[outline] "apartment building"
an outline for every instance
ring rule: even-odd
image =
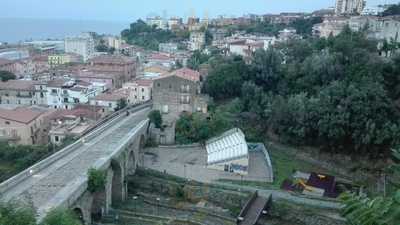
[[[20,80],[10,80],[6,82],[0,82],[0,104],[23,105],[28,105],[26,106],[35,105],[47,105],[47,96],[46,98],[47,87],[46,83],[36,81]]]
[[[0,108],[0,139],[7,142],[11,144],[31,145],[36,144],[46,144],[48,141],[49,122],[47,119],[47,117],[51,111],[42,108],[34,107],[20,107],[13,109],[6,109]]]
[[[75,37],[69,37],[65,39],[65,52],[68,53],[74,53],[82,56],[85,62],[90,59],[93,55],[95,51],[95,42],[93,38],[90,34],[82,34],[81,36]]]

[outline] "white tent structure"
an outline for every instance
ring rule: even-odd
[[[245,139],[245,136],[241,130],[237,128],[228,131],[222,134],[221,136],[211,139],[206,142],[207,158],[207,168],[246,175],[248,171],[249,157],[248,145]]]

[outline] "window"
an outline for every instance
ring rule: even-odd
[[[51,92],[53,94],[57,94],[57,89],[52,89]]]
[[[40,93],[40,97],[43,98],[44,98],[44,94],[42,93]]]
[[[144,92],[144,88],[142,88],[142,92]]]
[[[10,122],[9,121],[5,121],[6,126],[7,125],[10,125]]]
[[[63,99],[65,103],[68,103],[69,101],[69,99],[67,98],[65,98]]]
[[[109,103],[108,105],[111,109],[112,107],[112,103]]]
[[[142,100],[146,99],[145,98],[145,96],[142,96]]]
[[[157,86],[160,87],[160,83],[157,83]]]
[[[18,104],[21,104],[21,102],[22,101],[18,100]]]
[[[59,136],[55,136],[55,142],[59,142]]]
[[[135,94],[135,99],[137,99],[137,96]]]

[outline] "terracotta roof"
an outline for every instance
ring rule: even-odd
[[[169,72],[169,68],[163,66],[157,65],[153,65],[155,66],[152,66],[144,68],[144,72],[153,73],[167,73]]]
[[[169,56],[164,54],[155,53],[157,54],[153,54],[148,57],[149,60],[171,60],[173,59]]]
[[[138,86],[148,86],[146,87],[152,86],[153,82],[152,80],[146,79],[141,79],[137,80],[133,81],[133,82],[138,84]]]
[[[34,120],[44,113],[43,111],[35,110],[28,108],[24,107],[20,107],[12,110],[6,109],[1,109],[0,107],[0,118],[2,118],[8,120],[15,121],[21,123],[27,124]]]
[[[182,68],[180,69],[173,72],[171,72],[177,76],[182,77],[182,78],[191,80],[196,81],[200,81],[200,73],[197,71],[187,68]]]
[[[1,82],[0,80],[0,90],[35,90],[34,84],[40,84],[40,83],[36,81],[22,80],[10,80],[6,82]]]
[[[183,68],[172,72],[169,74],[165,76],[161,76],[154,79],[155,80],[163,79],[168,77],[175,76],[188,80],[195,81],[195,82],[200,81],[200,73],[197,71],[192,70],[187,68]]]
[[[122,94],[112,93],[103,93],[95,97],[95,100],[110,101],[117,101],[121,99],[126,98],[126,96]]]
[[[1,58],[0,59],[0,66],[4,65],[11,64],[14,62],[12,61],[7,59]]]
[[[60,109],[62,110],[57,110],[50,114],[48,118],[51,120],[60,119],[61,119],[68,116],[72,116],[88,118],[95,118],[97,113],[97,112],[93,110],[93,106],[87,107],[78,107],[81,105],[79,105],[74,108],[75,109],[70,110]]]
[[[120,64],[135,63],[135,60],[132,58],[124,56],[120,56],[104,55],[100,55],[102,56],[95,57],[89,60],[90,63],[94,63],[95,64],[99,63],[116,64]]]

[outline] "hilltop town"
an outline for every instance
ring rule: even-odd
[[[70,216],[69,211],[52,213],[54,209],[70,209],[77,224],[274,224],[307,225],[382,224],[371,220],[388,219],[384,224],[394,225],[400,222],[399,180],[398,163],[400,159],[398,148],[400,133],[400,65],[400,4],[386,5],[368,8],[364,0],[336,0],[335,6],[308,13],[252,14],[236,17],[199,18],[192,14],[189,18],[155,16],[136,20],[118,36],[86,32],[60,40],[37,40],[15,43],[0,43],[0,198],[4,202],[23,202],[38,222]],[[9,206],[0,206],[0,225],[11,225],[1,209]],[[381,207],[386,207],[384,212],[375,213]]]

